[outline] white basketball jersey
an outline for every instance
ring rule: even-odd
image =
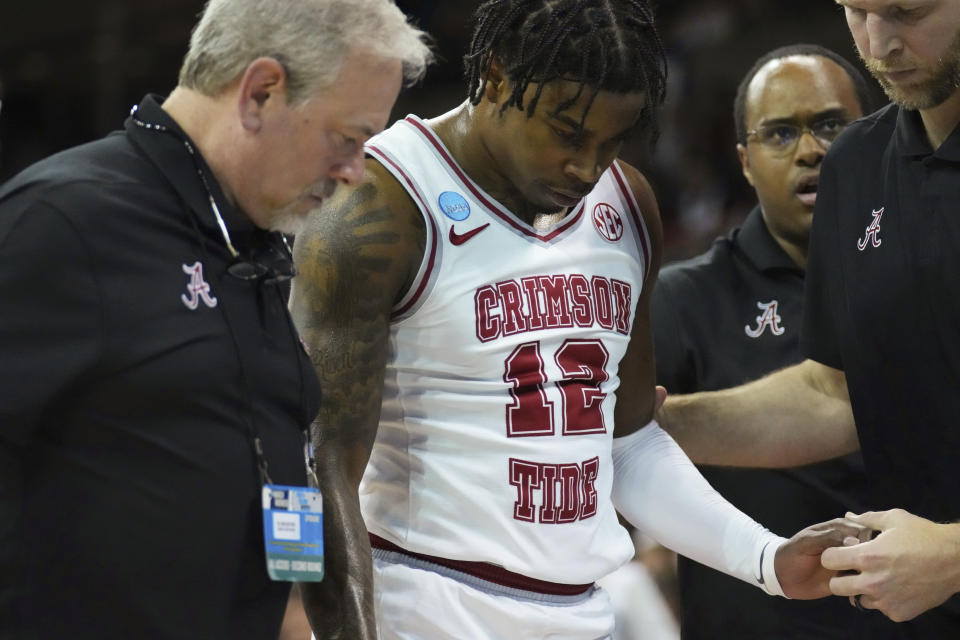
[[[488,562],[536,579],[569,584],[587,584],[611,572],[632,556],[633,547],[611,504],[614,394],[619,385],[618,365],[627,348],[634,313],[649,260],[649,239],[638,206],[617,164],[607,170],[591,193],[555,227],[541,232],[519,220],[469,179],[427,124],[410,115],[367,143],[367,153],[385,166],[407,190],[426,220],[427,247],[417,280],[394,311],[379,431],[359,493],[368,531],[410,551],[457,560]]]

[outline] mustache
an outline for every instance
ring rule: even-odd
[[[885,73],[897,71],[897,67],[901,66],[903,62],[903,53],[899,50],[884,58],[875,58],[866,56],[857,47],[857,54],[861,61],[871,73]]]
[[[905,70],[894,65],[889,65],[883,62],[877,61],[864,62],[869,71],[874,74],[894,73]]]
[[[594,188],[595,183],[587,183],[579,182],[574,184],[557,185],[554,189],[568,194],[572,194],[582,198]]]
[[[329,198],[335,191],[338,185],[337,181],[333,179],[327,179],[321,182],[316,183],[307,190],[307,194],[324,199]]]

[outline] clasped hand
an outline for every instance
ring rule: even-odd
[[[815,599],[831,595],[830,580],[836,576],[836,572],[825,567],[821,562],[821,554],[832,548],[869,539],[870,531],[867,527],[850,519],[840,518],[813,525],[800,531],[780,546],[775,557],[774,564],[778,580],[786,596],[795,599]]]
[[[835,574],[829,581],[829,589],[834,595],[854,597],[860,594],[859,603],[864,608],[880,610],[893,621],[905,621],[941,604],[960,589],[960,524],[938,524],[900,509],[881,512],[868,512],[858,515],[848,513],[845,518],[872,531],[865,541],[863,536],[846,539],[843,546],[826,548],[821,557],[822,568]]]

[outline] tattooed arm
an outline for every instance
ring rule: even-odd
[[[368,159],[364,181],[354,188],[341,187],[333,199],[311,215],[306,230],[296,239],[295,258],[299,274],[294,280],[290,309],[309,351],[323,389],[322,407],[313,425],[316,471],[324,498],[325,576],[323,582],[302,584],[306,612],[318,640],[330,638],[373,639],[376,635],[373,610],[371,550],[358,503],[358,487],[370,454],[378,426],[388,343],[390,312],[415,277],[425,249],[425,227],[419,210],[393,177],[376,162]]]

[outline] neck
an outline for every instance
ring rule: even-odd
[[[229,186],[229,181],[225,179],[230,169],[229,158],[222,153],[222,146],[217,141],[221,139],[220,127],[226,119],[222,117],[222,106],[219,100],[199,93],[193,90],[178,86],[163,103],[162,107],[177,123],[190,138],[214,175],[223,193],[231,203],[235,205],[235,197]]]
[[[960,88],[958,88],[951,97],[939,105],[930,109],[923,109],[919,111],[929,142],[934,150],[938,149],[954,130],[960,121]]]
[[[764,225],[770,235],[797,267],[804,271],[806,270],[809,242],[809,236],[805,236],[800,240],[788,237],[777,231],[768,221],[766,212],[761,206],[761,214]]]
[[[807,251],[808,247],[805,245],[802,246],[798,244],[792,243],[780,237],[774,236],[775,241],[778,243],[794,264],[805,272],[807,261]]]
[[[480,109],[496,109],[496,105],[482,104],[478,106],[465,102],[451,111],[430,120],[429,125],[448,149],[458,164],[474,182],[521,220],[534,227],[550,226],[565,215],[566,211],[546,211],[530,204],[514,186],[507,174],[508,168],[498,161],[484,130],[484,126],[496,126],[497,115],[492,113],[480,113]]]

